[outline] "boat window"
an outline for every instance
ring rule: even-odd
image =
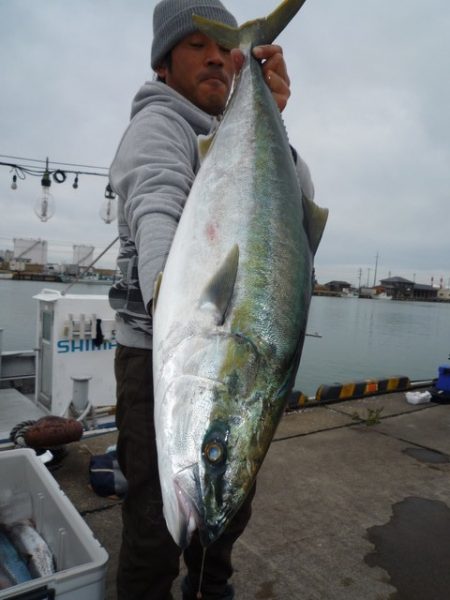
[[[47,312],[43,312],[42,325],[42,338],[47,341],[51,341],[51,329],[52,317],[52,313]]]

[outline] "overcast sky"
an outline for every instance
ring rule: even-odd
[[[448,0],[309,0],[278,40],[283,47],[292,83],[292,95],[284,116],[291,142],[310,166],[315,186],[317,203],[330,209],[329,221],[316,258],[316,273],[320,283],[339,278],[358,284],[374,283],[375,256],[379,254],[377,279],[396,274],[423,283],[450,281],[450,7]],[[0,0],[0,161],[26,163],[6,156],[46,160],[70,163],[108,168],[128,121],[131,100],[142,83],[153,76],[149,64],[153,0]],[[72,244],[95,244],[97,255],[116,237],[116,222],[107,225],[99,218],[107,178],[80,176],[78,190],[72,189],[73,177],[50,188],[55,198],[55,216],[44,224],[34,215],[34,205],[41,192],[40,178],[28,176],[13,192],[9,168],[0,166],[0,249],[11,248],[13,237],[48,239],[50,261],[58,256],[70,263]],[[223,0],[240,22],[270,13],[278,0]],[[116,250],[112,250],[99,265],[113,266]]]

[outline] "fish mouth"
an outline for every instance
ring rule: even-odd
[[[174,485],[180,513],[183,525],[180,529],[178,543],[181,548],[185,549],[189,544],[195,530],[202,528],[203,524],[195,499],[187,492],[184,485],[185,481],[183,475],[186,471],[182,471],[174,480]],[[195,467],[190,467],[189,471],[195,470]]]
[[[197,465],[181,471],[174,480],[174,484],[182,525],[179,529],[177,544],[184,550],[189,544],[195,531],[197,530],[200,541],[203,547],[207,547],[218,539],[223,532],[228,521],[227,516],[223,514],[220,518],[215,517],[214,522],[210,520],[193,493],[189,493],[186,488],[186,471],[190,471],[190,476],[198,470]],[[195,488],[197,490],[198,481],[194,474]]]
[[[227,522],[225,518],[220,521],[213,524],[207,524],[202,523],[202,526],[198,528],[199,537],[202,545],[205,548],[216,541],[220,537],[224,531],[226,527]]]

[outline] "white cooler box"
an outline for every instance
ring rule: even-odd
[[[105,595],[105,579],[108,554],[94,537],[92,532],[44,465],[31,449],[17,449],[0,452],[0,509],[11,502],[29,503],[31,513],[27,516],[32,518],[38,532],[48,544],[55,558],[57,571],[52,575],[32,580],[0,591],[0,599],[41,600],[102,600]]]

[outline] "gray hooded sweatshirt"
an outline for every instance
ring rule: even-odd
[[[118,225],[120,241],[118,264],[122,278],[111,288],[109,296],[111,306],[116,312],[116,339],[121,345],[138,348],[152,348],[152,320],[148,310],[153,296],[154,283],[159,273],[163,270],[176,229],[188,195],[200,165],[197,140],[199,134],[207,135],[218,123],[218,119],[204,112],[170,87],[160,82],[147,82],[140,89],[133,102],[130,123],[122,138],[110,170],[110,183],[118,198]],[[304,194],[312,200],[314,191],[308,167],[294,151],[300,183]]]

